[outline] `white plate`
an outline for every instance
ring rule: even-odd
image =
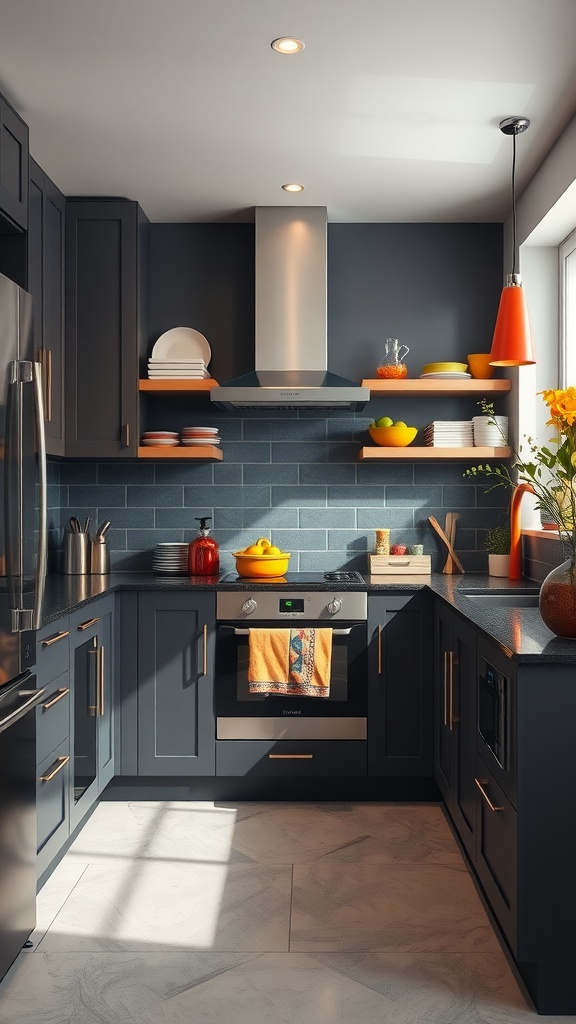
[[[207,366],[211,358],[211,348],[206,338],[199,332],[193,329],[185,327],[176,327],[166,332],[159,337],[154,346],[151,353],[151,358],[166,360],[203,359]]]
[[[426,373],[420,374],[420,378],[452,379],[471,379],[472,375],[464,372],[439,372],[435,373]]]

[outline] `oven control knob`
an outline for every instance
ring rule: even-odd
[[[248,598],[242,605],[242,612],[246,614],[250,614],[254,612],[257,608],[257,602],[252,598]]]
[[[341,610],[342,606],[342,600],[338,598],[334,598],[328,602],[327,607],[328,612],[333,615],[337,613]]]

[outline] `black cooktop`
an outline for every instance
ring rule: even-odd
[[[250,586],[259,585],[290,586],[323,585],[329,584],[340,585],[360,584],[364,586],[365,580],[359,572],[350,570],[339,570],[323,572],[290,572],[280,577],[270,578],[250,578],[242,577],[233,572],[226,574],[219,583],[245,583]]]

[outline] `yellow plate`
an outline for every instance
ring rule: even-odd
[[[468,363],[454,362],[447,361],[445,362],[436,362],[424,365],[422,369],[422,373],[466,372],[468,367]]]

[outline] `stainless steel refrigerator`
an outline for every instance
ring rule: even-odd
[[[0,979],[5,973],[35,926],[36,866],[36,754],[35,707],[43,697],[32,670],[35,663],[35,630],[40,626],[46,567],[46,469],[41,369],[33,359],[31,296],[0,274]]]

